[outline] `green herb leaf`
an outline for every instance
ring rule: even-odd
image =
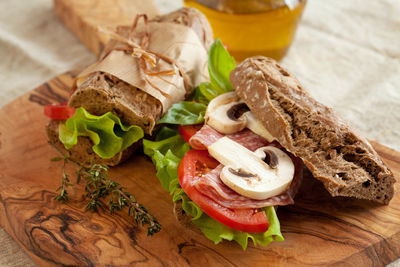
[[[170,124],[176,124],[185,125],[198,124],[204,122],[204,117],[207,106],[205,104],[193,102],[186,101],[182,101],[173,105],[162,119],[157,122],[157,124],[167,123]]]
[[[234,90],[230,82],[229,77],[230,72],[237,66],[234,59],[225,48],[220,40],[221,39],[216,39],[210,48],[208,56],[208,69],[212,86],[214,88],[220,93],[223,93]]]
[[[137,125],[127,126],[123,125],[118,117],[110,112],[107,113],[101,116],[90,115],[84,108],[81,107],[76,110],[75,115],[67,120],[65,124],[60,123],[59,128],[59,137],[66,149],[69,149],[78,143],[78,136],[88,136],[94,144],[92,148],[96,154],[103,158],[111,158],[121,151],[125,149],[143,137],[144,134],[142,129]]]
[[[61,192],[55,196],[54,199],[62,202],[68,201],[69,197],[66,188],[68,186],[73,186],[65,169],[67,163],[72,163],[79,168],[76,173],[78,180],[82,178],[85,180],[85,192],[84,197],[88,199],[86,205],[86,209],[96,212],[105,205],[103,201],[108,199],[107,203],[111,214],[116,210],[120,211],[127,207],[129,216],[133,216],[135,221],[137,224],[148,225],[147,231],[147,235],[153,235],[161,230],[161,226],[155,217],[151,215],[145,207],[136,201],[132,193],[126,192],[126,188],[108,178],[108,166],[99,164],[81,165],[63,154],[58,148],[52,145],[55,150],[61,155],[63,156],[63,164],[62,185],[56,190]]]

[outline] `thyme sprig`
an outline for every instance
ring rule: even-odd
[[[133,217],[136,224],[148,225],[147,230],[147,235],[153,235],[161,230],[161,226],[155,217],[148,212],[148,210],[135,199],[134,195],[126,191],[126,188],[108,178],[108,166],[100,164],[81,165],[70,158],[70,155],[65,155],[56,147],[52,144],[48,143],[62,156],[51,159],[54,161],[59,161],[63,160],[63,171],[61,185],[56,191],[60,192],[53,198],[64,203],[69,199],[67,187],[73,186],[66,171],[66,166],[69,162],[78,167],[76,174],[76,184],[79,184],[83,180],[86,182],[84,188],[85,192],[84,197],[89,200],[86,205],[86,209],[96,213],[99,208],[106,206],[101,200],[106,200],[108,197],[108,202],[107,202],[110,213],[112,214],[116,211],[120,211],[127,207],[129,217]]]

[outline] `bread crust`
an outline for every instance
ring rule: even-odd
[[[109,112],[111,112],[119,117],[124,125],[136,125],[141,127],[147,135],[152,133],[156,123],[160,118],[162,114],[162,106],[159,100],[143,91],[128,84],[109,74],[99,72],[95,72],[90,75],[72,95],[69,101],[68,105],[75,108],[84,107],[90,114],[99,116]]]
[[[197,233],[201,233],[201,230],[192,223],[192,216],[191,216],[184,211],[182,207],[182,201],[180,200],[176,202],[174,202],[173,212],[177,221],[182,225],[187,228]]]
[[[70,159],[81,164],[88,164],[92,163],[103,164],[110,166],[114,166],[128,159],[134,152],[137,149],[141,146],[141,140],[135,143],[125,150],[118,153],[113,157],[108,159],[104,159],[98,156],[92,149],[93,144],[89,138],[80,136],[78,138],[78,145],[73,146],[71,149],[67,150],[62,143],[59,138],[59,126],[60,120],[52,120],[46,127],[46,132],[50,143],[56,147],[60,151],[65,155],[69,155]]]
[[[288,151],[301,158],[315,178],[319,179],[332,196],[345,196],[371,200],[379,203],[388,204],[393,197],[395,180],[393,174],[386,166],[367,140],[360,135],[330,108],[325,106],[314,99],[305,91],[296,78],[274,60],[266,57],[259,56],[246,59],[230,73],[230,80],[238,95],[244,100],[251,110],[267,129]]]

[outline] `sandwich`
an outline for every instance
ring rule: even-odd
[[[125,160],[140,146],[143,136],[151,136],[159,119],[164,115],[172,104],[180,102],[193,91],[195,85],[208,78],[205,68],[207,57],[207,51],[213,40],[210,25],[204,16],[194,8],[183,8],[174,12],[148,20],[146,15],[137,15],[132,27],[120,26],[115,32],[104,29],[98,29],[110,33],[112,40],[105,48],[98,62],[85,69],[76,79],[76,85],[66,105],[45,107],[45,113],[52,119],[47,127],[47,135],[51,144],[69,156],[72,160],[82,163],[90,162],[114,166]]]
[[[161,185],[171,194],[177,219],[186,226],[198,230],[215,243],[225,240],[234,240],[246,250],[249,238],[256,244],[267,245],[271,242],[283,240],[276,211],[277,206],[293,204],[295,195],[301,183],[303,164],[311,171],[315,178],[320,180],[331,195],[359,198],[387,204],[393,196],[394,177],[365,138],[359,135],[331,109],[314,100],[291,74],[274,60],[262,56],[245,59],[238,67],[218,39],[210,48],[208,62],[210,81],[200,84],[196,89],[193,100],[175,104],[160,121],[164,126],[159,132],[155,140],[144,140],[144,151],[154,162]]]
[[[244,60],[230,75],[230,79],[239,97],[244,100],[252,112],[272,136],[286,149],[301,159],[316,179],[320,180],[331,195],[370,200],[382,204],[388,204],[394,193],[394,176],[373,148],[367,139],[363,137],[335,112],[312,98],[303,88],[295,77],[273,60],[265,57],[255,57]]]

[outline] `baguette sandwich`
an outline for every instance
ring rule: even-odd
[[[367,140],[359,134],[334,111],[313,99],[302,87],[295,77],[273,60],[265,57],[254,57],[245,60],[231,73],[230,79],[239,97],[243,100],[269,133],[284,147],[296,156],[301,158],[316,179],[320,180],[331,195],[336,196],[352,197],[369,200],[384,204],[388,204],[393,197],[395,180],[393,174],[386,166]]]
[[[301,183],[303,162],[315,177],[321,181],[332,196],[342,196],[359,198],[387,204],[393,196],[394,177],[365,138],[361,137],[331,109],[319,103],[310,96],[290,73],[273,60],[265,57],[255,57],[247,59],[237,66],[218,40],[210,48],[208,61],[211,82],[202,84],[197,88],[192,102],[188,101],[174,105],[162,119],[162,123],[171,124],[161,129],[155,141],[144,140],[144,151],[154,162],[161,185],[173,195],[174,212],[178,220],[185,226],[199,230],[208,238],[216,243],[226,240],[234,240],[245,249],[250,238],[256,244],[267,245],[271,242],[283,240],[275,210],[277,206],[293,204],[295,195]]]
[[[130,156],[141,144],[141,138],[145,135],[152,135],[157,122],[168,109],[173,104],[183,100],[185,96],[193,91],[194,85],[207,78],[207,75],[203,76],[202,68],[206,65],[207,51],[213,39],[211,29],[205,17],[194,8],[183,8],[174,12],[153,19],[147,22],[147,18],[143,16],[145,22],[141,25],[136,21],[133,27],[118,27],[117,32],[113,35],[113,39],[106,47],[98,62],[89,67],[77,77],[76,88],[70,97],[66,109],[77,109],[74,116],[65,123],[66,116],[50,116],[53,120],[47,125],[47,133],[50,143],[62,151],[69,154],[71,159],[82,163],[93,162],[111,166],[119,164]]]

